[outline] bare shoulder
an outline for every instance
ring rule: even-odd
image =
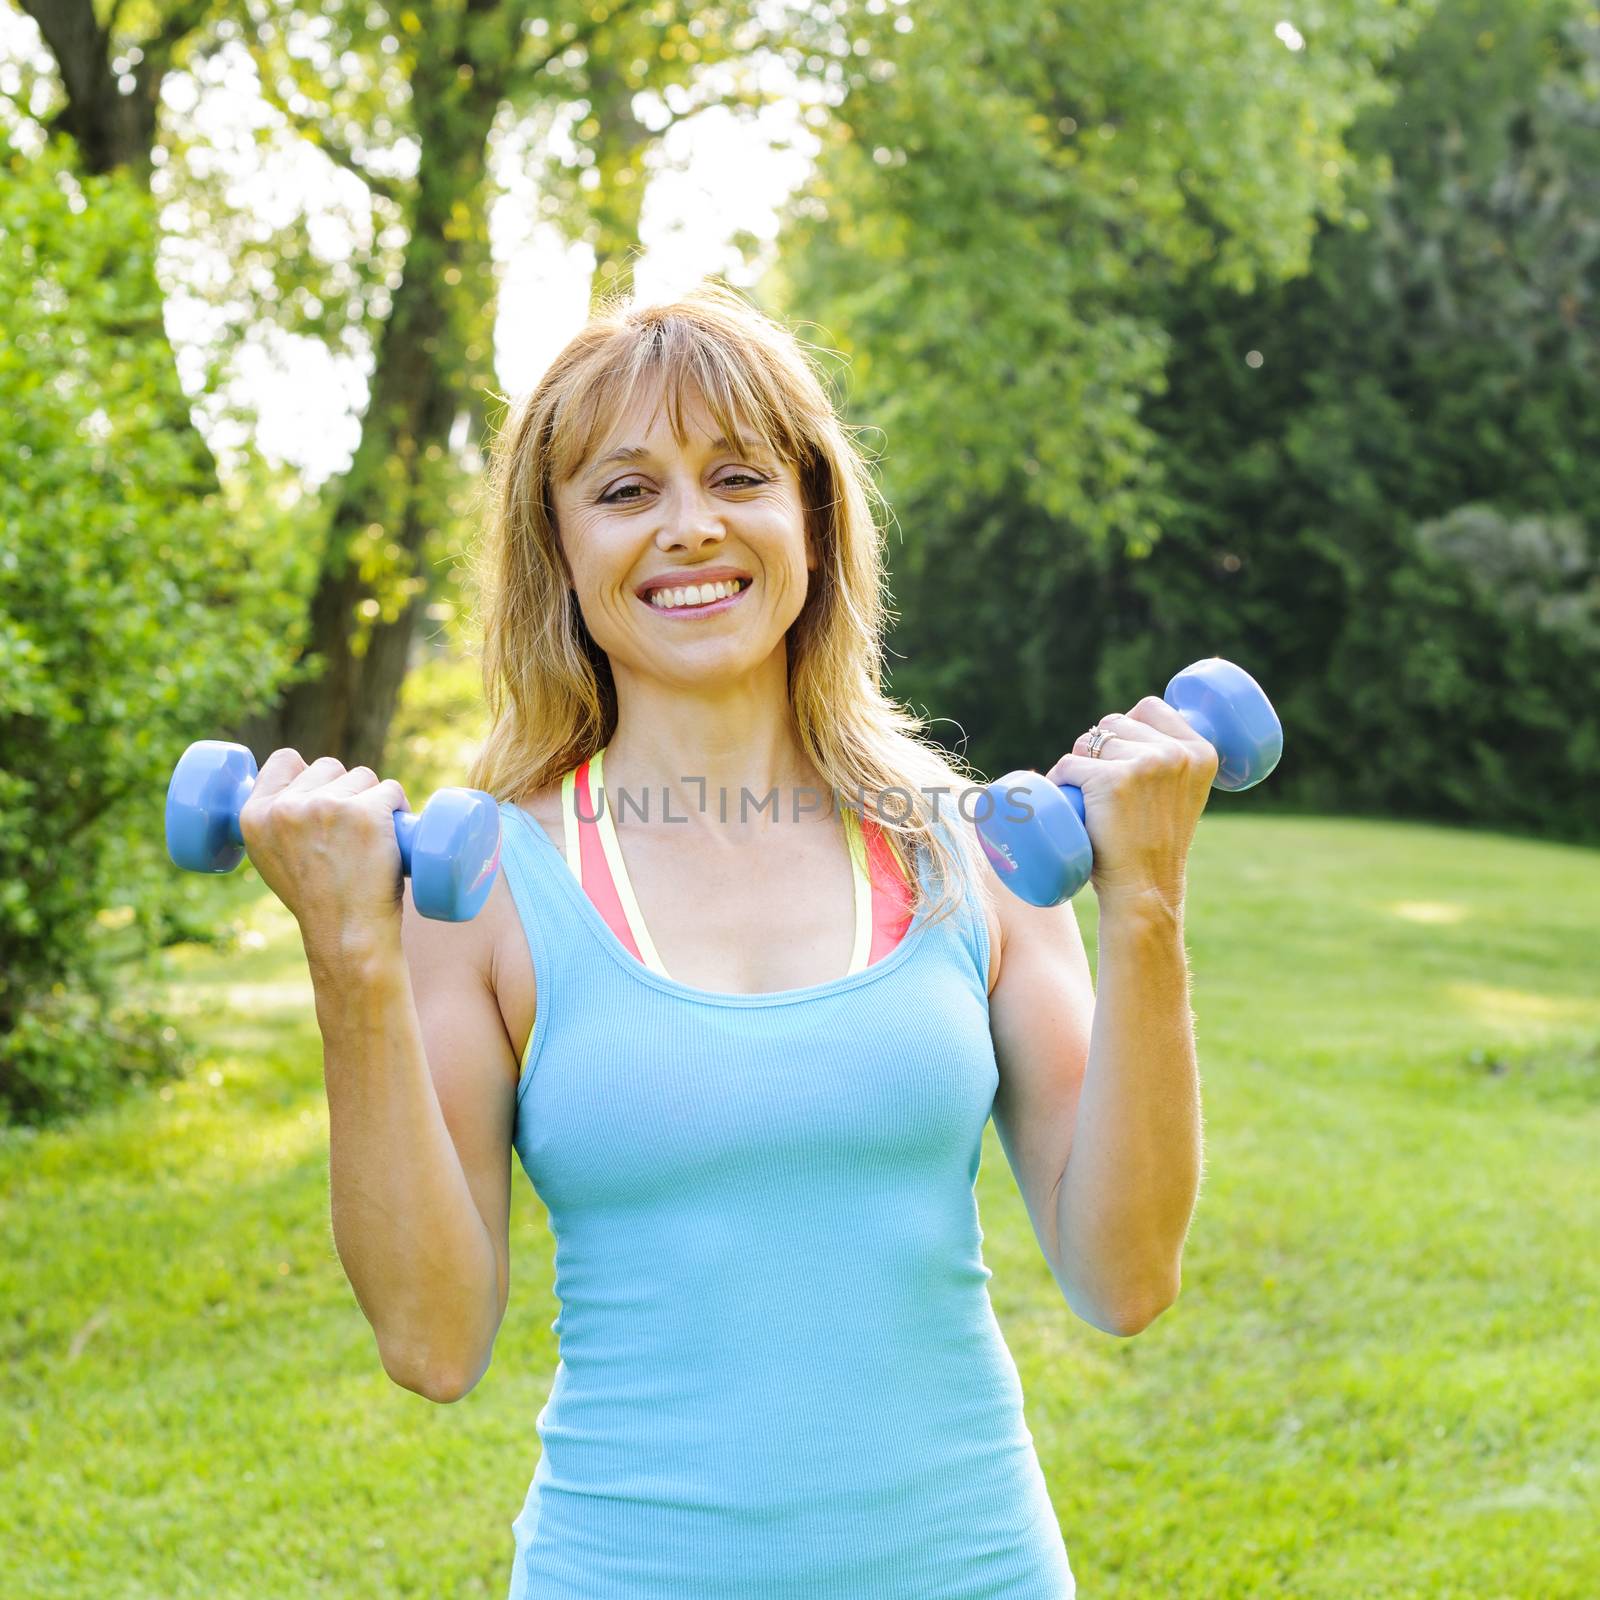
[[[523,925],[502,870],[477,921],[484,922],[484,977],[495,997],[519,1068],[533,1029],[537,1000],[535,972]],[[532,816],[560,853],[564,844],[559,785],[513,801],[519,808]]]
[[[533,817],[559,852],[565,854],[565,832],[562,811],[562,798],[560,785],[552,785],[539,792],[518,799],[514,802],[519,808]]]
[[[496,976],[508,918],[515,924],[515,910],[503,872],[497,874],[489,895],[476,917],[461,923],[423,917],[416,911],[407,880],[402,919],[402,942],[416,1002],[425,1024],[431,1015],[449,1019],[442,1035],[459,1026],[469,1009],[481,1003],[483,1020],[474,1026],[479,1047],[489,1044],[483,1030],[497,1022],[504,1028],[504,1009],[496,988]],[[512,1047],[509,1037],[494,1041],[494,1054],[508,1055]]]

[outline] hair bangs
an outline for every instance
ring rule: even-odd
[[[620,418],[629,417],[641,402],[652,397],[664,405],[675,440],[686,448],[690,442],[688,420],[690,396],[701,401],[723,437],[753,436],[769,456],[799,465],[805,454],[803,442],[789,422],[779,387],[750,349],[717,337],[712,329],[685,316],[665,313],[640,328],[623,328],[595,347],[566,374],[563,397],[553,410],[546,456],[551,482],[568,482],[609,443]]]

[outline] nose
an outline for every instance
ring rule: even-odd
[[[658,549],[664,552],[695,552],[723,542],[725,536],[720,509],[712,499],[696,487],[692,486],[675,494],[664,496],[662,501],[663,519],[655,538]]]

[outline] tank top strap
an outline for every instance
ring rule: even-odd
[[[560,852],[532,816],[508,799],[498,805],[501,818],[501,867],[528,946],[529,954],[539,987],[535,1022],[523,1052],[518,1095],[530,1082],[530,1064],[548,1031],[552,1009],[560,994],[580,991],[584,977],[580,967],[584,946],[560,926],[566,891],[555,875],[568,872]]]
[[[969,868],[963,878],[961,907],[949,920],[973,966],[980,993],[987,997],[991,942],[985,906],[983,884],[974,881]],[[933,823],[948,844],[954,849],[953,825],[949,815],[941,811]],[[920,869],[920,880],[931,895],[931,864],[924,857]]]

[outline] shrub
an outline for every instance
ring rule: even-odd
[[[135,960],[158,944],[195,895],[164,854],[164,795],[175,759],[192,739],[212,733],[275,689],[290,662],[305,562],[258,500],[231,503],[192,424],[162,325],[151,199],[130,177],[77,178],[59,142],[27,158],[0,138],[0,301],[6,316],[0,335],[0,1116],[44,1120],[98,1098],[115,1082],[181,1067],[181,1042],[164,1018],[116,1004],[100,912],[122,922],[116,956]]]

